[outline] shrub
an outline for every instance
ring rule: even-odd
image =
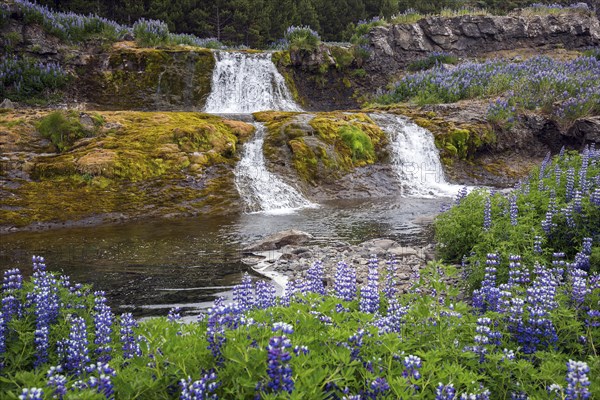
[[[418,71],[431,69],[433,67],[442,64],[458,64],[458,57],[445,52],[432,52],[431,54],[424,58],[410,63],[406,68],[410,71]]]
[[[375,152],[373,144],[369,136],[358,127],[351,125],[347,125],[340,127],[339,132],[341,138],[344,143],[351,151],[353,161],[357,161],[362,160],[367,161],[375,159]]]
[[[75,141],[93,134],[93,129],[86,128],[81,124],[79,114],[74,111],[62,112],[64,111],[56,111],[49,114],[40,120],[37,127],[41,135],[51,141],[61,152],[69,150]],[[92,118],[96,126],[102,125],[102,118]]]
[[[552,265],[554,254],[564,252],[567,258],[578,258],[586,266],[581,268],[589,272],[600,272],[600,265],[597,261],[600,212],[600,189],[598,178],[600,174],[600,152],[590,147],[582,154],[567,152],[554,158],[552,163],[548,157],[538,169],[534,170],[528,180],[521,183],[517,189],[509,194],[491,193],[483,189],[475,190],[464,198],[458,199],[450,210],[437,217],[435,224],[436,237],[440,256],[447,261],[460,262],[464,259],[469,262],[466,272],[471,287],[477,287],[483,277],[487,254],[497,252],[500,257],[500,265],[496,267],[499,279],[505,283],[509,273],[509,256],[519,254],[527,265],[532,265],[537,262],[544,266]],[[581,254],[584,244],[589,239],[590,249]]]
[[[312,51],[317,48],[321,41],[319,34],[308,26],[290,26],[286,31],[284,37],[287,41],[289,45],[289,50],[301,50]]]
[[[166,23],[158,20],[147,20],[143,18],[135,22],[132,27],[136,42],[139,46],[154,47],[168,44],[169,38],[169,29]]]
[[[0,97],[7,97],[13,100],[32,100],[35,96],[48,95],[57,90],[64,87],[70,79],[70,76],[64,71],[60,65],[53,62],[44,63],[28,58],[22,58],[15,56],[6,56],[0,62]]]

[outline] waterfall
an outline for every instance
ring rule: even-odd
[[[205,111],[211,113],[249,113],[268,110],[289,111],[301,111],[294,101],[282,75],[278,71],[272,61],[270,53],[248,53],[219,51],[214,53],[216,64],[212,74],[211,92],[206,102]]]
[[[247,211],[253,212],[262,211],[269,213],[286,213],[297,209],[317,206],[305,198],[295,189],[267,170],[263,153],[263,146],[266,129],[262,123],[253,123],[256,129],[255,133],[252,139],[244,145],[241,159],[234,171],[236,188],[245,202]]]
[[[446,180],[432,133],[401,116],[390,114],[370,114],[371,118],[388,134],[392,154],[391,159],[393,167],[402,185],[403,195],[424,197],[437,196],[454,196],[461,186],[449,184]]]

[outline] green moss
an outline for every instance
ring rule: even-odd
[[[300,139],[294,139],[288,142],[288,143],[293,155],[293,163],[296,170],[301,179],[312,184],[316,184],[318,177],[318,160],[313,150],[307,146],[303,139],[299,138]]]
[[[285,80],[287,88],[289,89],[292,96],[295,102],[302,105],[306,103],[300,96],[294,78],[294,73],[292,68],[290,68],[291,64],[291,60],[289,51],[280,51],[278,52],[274,52],[271,59]]]
[[[352,160],[355,164],[368,163],[373,163],[376,159],[374,148],[371,138],[357,126],[347,125],[339,128],[339,133],[342,140],[347,147],[351,150]]]
[[[352,65],[354,58],[353,52],[349,49],[337,46],[329,47],[330,52],[336,63],[336,68],[342,70],[348,69]]]
[[[238,121],[229,121],[215,116],[198,113],[100,112],[98,118],[122,128],[101,131],[99,135],[59,155],[51,157],[39,157],[31,172],[32,181],[11,189],[12,196],[0,199],[0,208],[20,209],[19,213],[0,211],[4,223],[23,227],[37,221],[58,221],[75,220],[94,215],[117,212],[132,216],[143,216],[151,210],[152,215],[169,214],[185,209],[189,212],[198,212],[195,204],[202,202],[205,197],[218,197],[218,194],[206,192],[211,181],[220,179],[212,170],[210,179],[204,176],[204,170],[223,166],[223,171],[231,170],[238,156],[235,152],[238,144],[251,135],[254,126]],[[204,182],[203,189],[188,186],[190,175]],[[225,183],[233,188],[232,180],[228,178]],[[33,133],[23,132],[24,138]]]
[[[95,129],[82,126],[78,112],[74,111],[56,111],[49,114],[40,120],[37,126],[42,136],[48,139],[56,146],[59,151],[63,152],[67,150],[78,140],[85,137],[89,137],[94,135]],[[97,114],[93,120],[96,127],[102,125],[102,119]]]

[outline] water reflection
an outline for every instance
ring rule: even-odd
[[[306,209],[290,215],[241,214],[224,217],[202,217],[174,220],[159,220],[130,223],[124,225],[63,229],[44,232],[22,233],[0,236],[0,272],[17,266],[27,275],[31,274],[31,255],[44,255],[50,270],[62,272],[71,276],[72,281],[94,284],[95,288],[105,290],[112,305],[119,312],[127,310],[138,316],[164,315],[172,305],[186,305],[192,311],[213,301],[216,296],[228,293],[228,288],[238,282],[246,268],[241,262],[241,250],[245,245],[269,234],[292,228],[303,230],[312,234],[324,243],[334,240],[343,240],[356,243],[376,237],[391,237],[403,243],[423,242],[427,238],[421,227],[412,222],[418,215],[436,213],[444,199],[413,199],[400,198],[374,201],[337,201],[324,204],[319,209]]]

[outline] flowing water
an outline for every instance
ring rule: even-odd
[[[18,267],[27,275],[31,274],[31,255],[45,256],[49,269],[70,275],[73,282],[92,283],[97,290],[105,290],[116,312],[133,312],[137,317],[163,315],[173,306],[183,306],[187,313],[193,314],[206,307],[219,295],[230,295],[230,287],[240,282],[242,274],[248,269],[241,262],[241,248],[267,235],[292,228],[303,230],[312,234],[322,243],[340,240],[356,243],[378,237],[390,237],[404,244],[423,244],[429,240],[428,231],[414,221],[420,215],[436,213],[445,199],[423,199],[399,197],[373,200],[352,200],[328,202],[317,208],[306,208],[289,215],[273,215],[262,213],[243,214],[224,217],[201,217],[173,220],[160,220],[128,223],[121,225],[63,229],[41,232],[25,232],[0,236],[0,273],[9,268]]]
[[[241,159],[236,166],[234,173],[236,187],[246,205],[246,211],[253,212],[280,213],[285,214],[303,208],[317,206],[303,197],[301,193],[267,170],[263,151],[263,147],[266,128],[262,123],[254,123],[256,130],[252,139],[244,145]]]
[[[278,71],[271,60],[271,53],[249,53],[219,51],[214,52],[216,63],[213,73],[211,87],[211,92],[206,102],[205,111],[211,113],[249,113],[266,110],[297,111],[301,110],[294,101],[282,75]]]
[[[421,197],[440,196],[451,196],[456,194],[460,186],[449,184],[445,179],[443,168],[440,160],[439,153],[435,145],[433,134],[404,117],[393,114],[371,114],[370,116],[389,136],[393,167],[402,185],[404,195]]]

